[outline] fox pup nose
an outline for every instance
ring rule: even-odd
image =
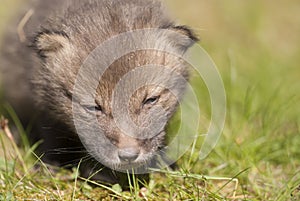
[[[135,161],[138,157],[140,153],[140,150],[138,148],[130,147],[128,148],[124,148],[119,150],[118,153],[119,159],[123,162],[131,162]]]

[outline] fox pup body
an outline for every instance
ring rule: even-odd
[[[184,26],[177,26],[167,15],[160,2],[152,0],[105,0],[101,1],[91,0],[87,1],[69,0],[60,1],[46,0],[29,2],[31,10],[22,19],[24,23],[20,24],[20,19],[16,21],[19,26],[19,32],[15,25],[7,32],[2,47],[1,66],[5,99],[14,107],[25,126],[34,121],[34,127],[28,136],[32,142],[44,140],[38,151],[45,154],[43,159],[48,163],[63,166],[69,164],[76,164],[82,159],[81,173],[87,177],[93,173],[93,169],[106,166],[101,172],[95,175],[94,179],[106,182],[115,183],[120,181],[121,173],[115,173],[111,170],[121,171],[142,166],[150,167],[155,159],[157,151],[162,149],[165,145],[165,126],[176,110],[179,100],[185,89],[185,83],[178,77],[188,78],[188,71],[187,66],[180,57],[161,51],[165,49],[178,55],[183,55],[196,39],[191,30]],[[114,55],[116,50],[129,44],[142,47],[146,43],[155,49],[141,50],[137,49],[119,57],[107,66],[101,66],[107,58],[104,54],[98,53],[94,54],[91,68],[81,80],[80,86],[85,88],[84,92],[75,94],[75,87],[81,69],[91,54],[106,41],[127,32],[127,43],[121,41],[115,46],[111,45],[105,52],[109,55]],[[135,130],[128,126],[124,126],[123,112],[138,126]],[[146,129],[139,130],[140,126],[144,127],[150,120],[156,119],[160,129],[153,125]],[[113,108],[114,96],[120,104],[124,103],[126,110]],[[122,85],[118,84],[127,74],[135,71]],[[142,35],[143,38],[138,38],[132,32],[146,30]],[[129,88],[137,83],[143,85],[130,92]],[[149,70],[138,70],[143,66],[155,65]],[[100,79],[97,73],[99,69],[105,69]],[[96,120],[92,125],[88,118],[90,114]],[[78,114],[79,120],[74,118],[74,105]],[[98,80],[96,87],[92,87],[92,80]],[[115,90],[117,86],[122,90],[116,95]],[[78,130],[75,121],[83,128]],[[91,98],[86,102],[86,96]],[[150,77],[153,83],[149,84]],[[21,41],[20,36],[26,40]],[[131,36],[133,41],[128,41]],[[95,127],[100,130],[95,132]]]

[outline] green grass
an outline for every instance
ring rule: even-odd
[[[136,185],[129,191],[121,191],[118,186],[106,187],[98,184],[92,186],[78,176],[76,167],[73,172],[60,170],[55,174],[42,164],[37,171],[35,164],[40,162],[31,152],[29,148],[18,150],[1,132],[0,165],[0,200],[19,200],[28,199],[53,200],[167,200],[300,200],[300,86],[299,82],[300,70],[299,66],[300,60],[300,6],[299,1],[293,0],[286,1],[280,0],[275,2],[254,0],[250,1],[238,1],[234,0],[224,1],[203,1],[193,0],[185,2],[178,0],[169,0],[171,7],[182,21],[194,28],[200,36],[202,45],[212,57],[218,66],[224,81],[228,100],[227,107],[227,118],[223,134],[217,146],[205,160],[198,161],[199,144],[178,161],[180,168],[177,172],[162,172],[151,175],[151,180],[146,189],[140,189]],[[203,84],[195,82],[199,85],[198,95],[202,97],[200,104],[203,115],[201,134],[205,129],[210,113],[209,101]],[[0,5],[0,15],[8,12],[8,1]],[[4,22],[0,21],[0,26],[4,27]]]

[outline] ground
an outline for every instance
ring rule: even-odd
[[[300,74],[299,64],[300,60],[300,1],[294,0],[262,1],[258,0],[246,1],[233,0],[223,1],[214,0],[208,1],[191,0],[187,1],[173,0],[168,0],[169,7],[180,22],[192,26],[201,39],[199,43],[210,55],[218,67],[224,82],[227,96],[227,113],[225,126],[221,138],[212,153],[203,160],[199,160],[198,154],[201,144],[197,143],[178,162],[180,169],[174,172],[170,171],[163,171],[151,175],[151,181],[144,189],[133,184],[130,191],[122,191],[119,186],[108,187],[97,184],[89,184],[78,176],[76,167],[73,171],[61,170],[55,173],[33,156],[30,147],[17,148],[7,136],[8,130],[0,132],[0,200],[160,200],[300,200],[300,86],[299,82]],[[200,84],[197,93],[201,97],[200,106],[203,116],[201,120],[202,130],[198,133],[205,132],[210,114],[210,104],[203,83],[195,81],[194,85]],[[15,0],[2,0],[0,6],[0,29],[5,29],[6,21],[14,12],[14,7],[21,1]],[[22,130],[15,116],[10,112],[15,124]]]

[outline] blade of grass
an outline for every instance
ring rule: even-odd
[[[75,199],[76,191],[77,187],[77,183],[79,175],[79,169],[82,162],[82,160],[79,161],[81,162],[79,162],[75,172],[75,178],[73,190],[72,195],[72,199],[70,200],[74,201]]]
[[[17,129],[22,141],[22,145],[24,146],[25,151],[28,151],[30,148],[30,144],[26,134],[26,132],[21,122],[16,113],[12,107],[12,106],[8,104],[4,104],[4,107],[8,114],[11,118],[13,120],[14,124],[17,128]]]
[[[21,163],[22,166],[26,174],[28,172],[28,168],[27,167],[20,151],[13,137],[13,135],[12,135],[8,125],[8,120],[7,120],[3,118],[2,117],[1,124],[2,129],[8,138],[13,147],[14,153],[15,151],[16,156]]]
[[[109,191],[113,193],[121,198],[128,200],[132,199],[131,198],[131,197],[123,195],[120,193],[105,185],[99,183],[95,181],[90,180],[82,177],[78,177],[82,180],[90,183],[96,186],[100,187]]]

